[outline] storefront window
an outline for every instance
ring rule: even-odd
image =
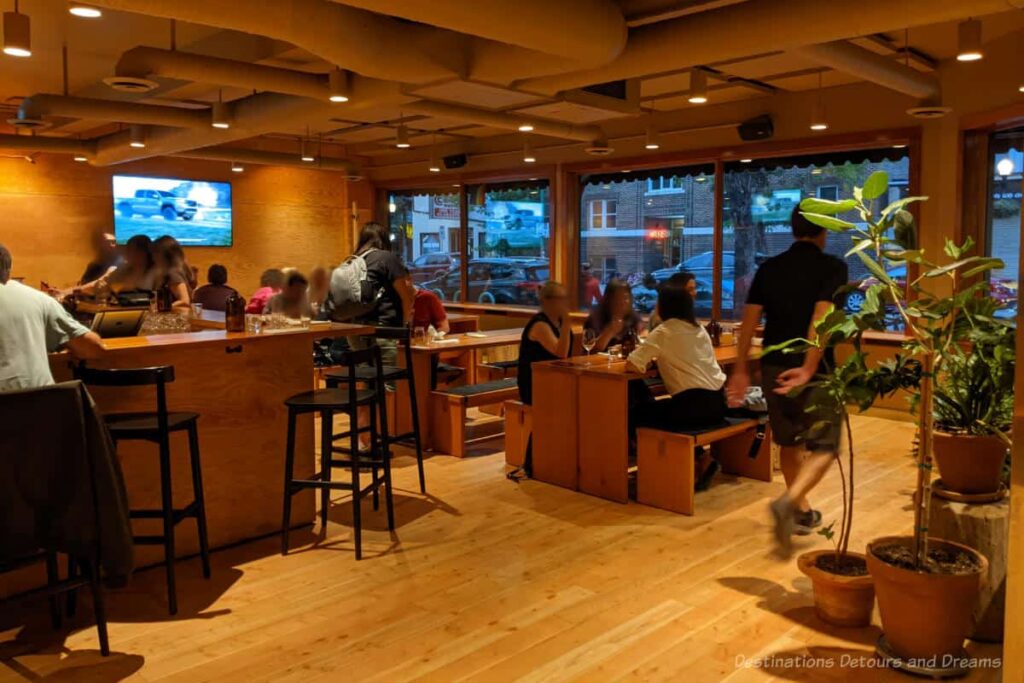
[[[713,281],[714,165],[701,165],[639,172],[591,175],[582,178],[580,253],[580,307],[588,311],[598,302],[608,281],[614,278],[625,279],[632,289],[636,311],[645,315],[654,310],[657,285],[679,271],[693,272],[698,282],[697,314],[704,317],[711,316]]]
[[[460,205],[458,192],[433,193],[424,191],[420,193],[413,192],[391,193],[388,198],[389,222],[393,250],[402,255],[416,285],[422,287],[451,289],[457,293],[460,289]]]
[[[1004,304],[998,315],[1008,318],[1016,318],[1019,277],[1019,261],[1022,203],[1024,187],[1024,129],[1016,129],[993,134],[991,141],[991,177],[987,218],[988,235],[986,240],[988,255],[1002,259],[1005,265],[1003,269],[992,271],[990,279],[990,289],[993,297]]]
[[[852,196],[853,188],[861,185],[875,170],[885,170],[889,176],[889,193],[878,201],[881,205],[909,195],[909,157],[899,147],[851,152],[728,163],[724,171],[722,316],[738,320],[757,266],[765,260],[788,249],[793,242],[790,222],[792,212],[804,198],[842,199]],[[849,270],[850,289],[846,299],[847,311],[857,311],[864,302],[864,292],[871,283],[868,271],[857,256],[845,257],[853,243],[850,235],[830,233],[827,238],[826,251],[846,260]],[[894,266],[889,273],[898,281],[906,282],[906,266]],[[860,222],[859,216],[852,212],[840,217],[851,222]],[[894,309],[890,328],[900,328],[899,316]]]

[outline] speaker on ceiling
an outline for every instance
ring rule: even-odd
[[[770,115],[764,114],[740,123],[737,128],[740,138],[745,141],[756,141],[770,139],[774,133],[773,121]]]
[[[451,155],[443,157],[443,163],[445,168],[449,170],[461,168],[467,164],[468,160],[468,156],[464,153],[462,154]]]

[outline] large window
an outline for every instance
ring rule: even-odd
[[[1019,261],[1022,203],[1024,185],[1024,128],[995,133],[990,140],[990,187],[987,215],[987,237],[986,242],[988,254],[1004,260],[1005,268],[991,272],[990,286],[992,295],[1004,305],[999,314],[1008,317],[1017,317],[1017,294],[1019,282]]]
[[[793,240],[790,222],[792,212],[806,196],[833,199],[851,197],[854,186],[861,186],[870,174],[877,170],[887,171],[890,181],[888,196],[879,199],[881,205],[908,195],[910,160],[902,148],[881,149],[729,163],[724,171],[722,317],[738,319],[756,268],[764,260],[789,248]],[[863,303],[865,290],[870,283],[869,274],[857,256],[844,257],[853,244],[850,235],[829,233],[825,251],[847,260],[851,290],[847,297],[847,310],[856,311]],[[907,281],[905,266],[896,266],[889,273],[899,281]],[[840,217],[852,222],[860,221],[859,216],[852,212]],[[892,326],[898,327],[898,316],[893,315]]]
[[[693,272],[698,280],[698,315],[711,315],[713,280],[714,195],[714,166],[704,165],[638,172],[585,176],[582,181],[581,214],[584,219],[580,237],[580,304],[583,309],[590,309],[597,303],[608,281],[614,278],[625,279],[632,288],[635,308],[644,315],[654,309],[657,285],[681,269]]]
[[[394,249],[402,255],[416,285],[434,291],[445,301],[516,305],[537,305],[539,287],[550,277],[549,249],[550,217],[548,181],[467,185],[457,190],[436,192],[425,191],[393,192],[388,195],[391,236]],[[462,191],[466,194],[467,215],[463,226]]]

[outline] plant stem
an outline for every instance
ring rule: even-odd
[[[923,373],[921,385],[920,428],[919,444],[918,473],[916,492],[914,534],[915,565],[918,570],[925,566],[928,550],[928,527],[930,515],[933,431],[933,377],[935,352],[930,343],[923,358]]]
[[[844,410],[843,415],[847,434],[849,465],[849,505],[848,520],[844,529],[844,534],[841,539],[841,546],[840,553],[845,556],[848,550],[850,535],[852,528],[852,520],[854,508],[854,498],[855,494],[854,489],[855,480],[854,463],[854,450],[850,417],[848,411]]]

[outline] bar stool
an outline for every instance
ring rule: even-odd
[[[203,576],[208,579],[211,575],[197,426],[198,414],[193,412],[172,412],[167,409],[166,385],[174,380],[174,366],[162,366],[134,369],[93,369],[80,365],[75,368],[75,377],[88,385],[115,387],[156,386],[156,410],[152,412],[115,413],[105,414],[104,419],[115,445],[124,440],[140,440],[156,443],[159,448],[161,507],[157,509],[134,509],[129,512],[131,519],[163,519],[163,533],[158,535],[133,535],[133,542],[138,545],[164,545],[168,596],[169,614],[177,614],[177,604],[175,574],[175,526],[187,518],[195,518],[197,525]],[[176,510],[173,505],[171,470],[170,433],[187,430],[192,478],[193,500],[182,508]]]
[[[379,486],[384,485],[389,530],[395,530],[389,450],[385,447],[387,440],[386,422],[378,426],[378,411],[384,417],[385,382],[379,347],[374,346],[368,349],[348,352],[346,388],[333,387],[296,394],[284,401],[289,410],[285,463],[281,555],[288,553],[292,496],[299,491],[312,488],[320,491],[320,510],[321,530],[326,529],[331,489],[352,491],[353,520],[356,560],[361,559],[361,500],[372,492],[374,509],[379,507]],[[321,447],[320,470],[308,479],[294,479],[294,462],[296,417],[310,413],[319,413],[321,420]],[[336,413],[347,414],[350,420],[350,430],[335,436],[333,432],[333,418]],[[332,482],[332,467],[348,467],[351,475],[351,482]],[[360,473],[363,468],[372,469],[372,483],[364,489],[360,483]],[[359,434],[370,434],[371,443],[369,452],[359,452]],[[360,408],[369,408],[369,425],[358,426],[357,414]],[[336,438],[349,438],[348,448],[333,445]],[[358,382],[370,382],[374,389],[358,389]],[[347,458],[334,458],[336,452],[348,454]],[[383,479],[379,478],[378,469],[383,470]]]
[[[396,340],[403,348],[405,367],[385,365],[382,370],[383,382],[408,381],[408,392],[410,399],[410,409],[412,420],[412,431],[391,436],[384,433],[384,445],[390,454],[390,446],[396,443],[415,447],[419,480],[421,493],[426,493],[422,447],[415,380],[412,368],[411,332],[409,326],[397,327],[376,327],[374,335],[377,339],[387,339]],[[353,376],[349,371],[354,364],[346,359],[347,367],[327,371],[324,376],[327,387],[336,387],[349,381],[361,382],[370,385],[375,381],[373,368],[358,368]],[[381,420],[387,425],[386,406],[381,405]],[[335,438],[343,438],[342,434]]]

